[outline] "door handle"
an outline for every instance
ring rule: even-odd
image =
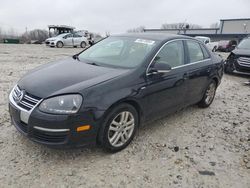
[[[186,80],[188,79],[188,73],[184,73],[183,75],[183,79]]]

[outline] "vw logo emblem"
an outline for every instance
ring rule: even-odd
[[[15,98],[17,103],[19,103],[22,99],[24,95],[24,91],[22,90],[18,93],[17,93]]]

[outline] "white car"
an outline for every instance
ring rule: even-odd
[[[46,45],[46,46],[62,48],[63,46],[80,47],[85,48],[88,44],[88,39],[85,37],[75,33],[76,34],[68,33],[64,33],[59,35],[58,36],[46,39],[45,43]]]
[[[206,44],[206,45],[211,51],[215,52],[217,50],[218,46],[218,42],[211,42],[211,39],[209,37],[197,36],[195,37],[193,37],[201,41],[205,44]]]

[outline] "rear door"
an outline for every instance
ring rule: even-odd
[[[144,90],[145,97],[144,98],[145,102],[147,105],[146,115],[146,119],[156,115],[161,115],[170,113],[184,106],[184,100],[185,102],[187,88],[186,81],[187,76],[186,74],[185,59],[186,61],[185,54],[184,46],[182,40],[177,40],[168,43],[163,47],[155,57],[150,66],[151,67],[158,63],[165,63],[171,66],[172,70],[169,72],[162,74],[147,74],[147,82],[146,86]]]
[[[188,57],[187,65],[188,73],[187,71],[188,79],[188,88],[187,97],[186,99],[188,104],[192,104],[197,102],[200,101],[208,84],[209,80],[209,76],[211,73],[213,68],[213,64],[211,60],[210,55],[204,46],[198,42],[194,40],[185,40],[185,45]]]
[[[81,36],[78,34],[74,34],[73,37],[73,45],[76,46],[80,46],[81,42],[83,41],[82,36]]]

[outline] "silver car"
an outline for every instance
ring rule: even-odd
[[[48,46],[52,47],[56,47],[61,48],[65,46],[78,47],[80,47],[85,48],[88,44],[88,40],[87,38],[75,33],[76,34],[68,33],[64,33],[59,35],[58,36],[46,39],[45,44]]]

